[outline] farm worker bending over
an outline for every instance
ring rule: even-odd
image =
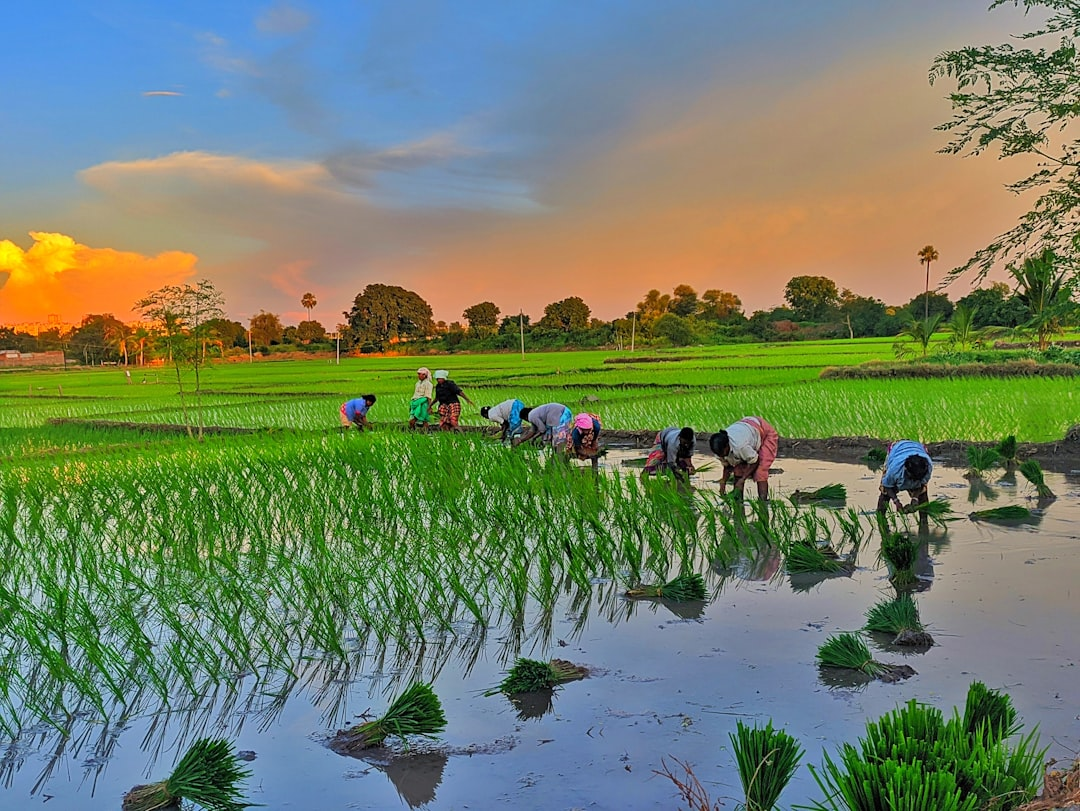
[[[927,485],[932,473],[932,461],[924,446],[918,442],[910,440],[900,440],[890,446],[886,457],[877,506],[877,513],[885,514],[890,500],[894,503],[898,510],[909,511],[928,501]],[[911,497],[911,502],[908,508],[902,507],[898,497],[899,490],[906,490]]]
[[[660,431],[656,436],[655,443],[644,468],[644,475],[653,475],[669,469],[677,477],[688,476],[694,473],[695,469],[692,461],[696,440],[694,429],[690,427],[669,427]]]
[[[461,407],[459,397],[471,405],[474,403],[464,394],[464,390],[448,378],[448,371],[438,369],[435,373],[436,383],[434,391],[435,399],[438,403],[439,425],[441,430],[452,431],[460,431],[459,422]]]
[[[574,419],[565,443],[565,451],[568,456],[582,460],[591,460],[594,469],[598,466],[599,440],[602,425],[599,417],[591,413],[580,413]]]
[[[409,429],[415,429],[418,424],[426,429],[432,413],[430,409],[433,397],[433,385],[430,379],[430,372],[428,368],[422,367],[417,370],[418,379],[415,385],[413,395],[410,401],[410,410]]]
[[[770,468],[776,457],[778,448],[778,433],[768,422],[758,416],[749,416],[712,435],[709,440],[710,450],[723,461],[723,473],[720,485],[721,494],[726,492],[727,481],[733,477],[733,487],[738,497],[742,498],[745,482],[751,478],[757,485],[758,498],[763,501],[768,500],[768,477]]]
[[[527,420],[526,433],[519,439],[519,443],[537,437],[541,443],[551,443],[554,448],[565,442],[573,416],[571,410],[563,404],[551,402],[536,407],[522,409],[521,416],[523,420]]]
[[[525,408],[524,404],[519,399],[509,399],[491,407],[484,406],[480,410],[480,416],[501,425],[502,431],[500,439],[504,442],[509,438],[513,439],[522,432],[522,412]]]
[[[354,425],[359,431],[363,431],[368,425],[367,415],[370,408],[376,401],[376,395],[367,393],[360,398],[352,399],[342,404],[340,409],[341,423],[343,427]]]

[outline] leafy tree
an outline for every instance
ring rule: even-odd
[[[498,325],[499,308],[492,302],[486,301],[471,306],[464,310],[462,317],[468,321],[470,329],[477,335],[494,333]]]
[[[957,346],[962,350],[966,350],[969,345],[980,342],[982,336],[975,326],[975,310],[967,305],[958,304],[955,309],[951,318],[946,326],[950,334],[950,345]]]
[[[326,340],[327,333],[322,324],[317,321],[311,320],[307,320],[300,322],[296,329],[297,340],[301,343],[307,345],[314,343],[320,343]]]
[[[921,313],[938,314],[945,320],[953,314],[954,305],[946,294],[931,292],[916,295],[905,307],[913,318],[918,318]]]
[[[929,289],[930,269],[931,263],[939,259],[939,254],[933,245],[928,244],[921,249],[917,254],[920,264],[925,264],[926,268],[926,282],[924,291],[925,295],[924,304],[924,320],[929,318]]]
[[[261,311],[250,319],[250,331],[252,343],[259,346],[268,346],[272,344],[281,343],[284,333],[284,327],[278,315],[261,310]]]
[[[211,319],[206,322],[207,329],[215,335],[225,347],[247,347],[247,330],[241,322],[223,318]]]
[[[194,284],[169,285],[152,292],[134,304],[144,319],[158,324],[161,331],[161,339],[175,368],[185,426],[190,437],[192,435],[181,371],[181,364],[189,364],[194,371],[198,435],[201,441],[203,430],[200,391],[200,372],[204,359],[200,344],[208,332],[208,322],[223,317],[223,298],[210,281],[203,279]]]
[[[847,289],[843,289],[840,301],[840,313],[842,321],[847,328],[850,338],[895,335],[901,327],[895,316],[890,316],[884,303],[875,298],[859,296]]]
[[[1016,194],[1034,189],[1040,194],[1020,221],[949,274],[950,279],[974,268],[980,280],[1001,260],[1013,264],[1031,250],[1056,249],[1063,253],[1076,247],[1080,236],[1080,217],[1075,216],[1080,200],[1080,143],[1072,126],[1080,116],[1080,61],[1077,57],[1077,39],[1080,34],[1080,5],[1073,0],[992,0],[990,10],[1003,5],[1020,5],[1043,21],[1041,25],[1019,37],[1020,44],[1030,42],[1034,47],[1018,47],[1014,42],[998,45],[971,46],[943,53],[934,60],[929,75],[931,84],[942,79],[954,80],[956,89],[949,96],[953,111],[952,117],[937,128],[949,133],[951,138],[942,153],[978,155],[994,147],[1000,156],[1029,155],[1038,160],[1035,171],[1007,187]]]
[[[317,305],[317,300],[313,293],[308,292],[302,295],[300,303],[308,312],[308,320],[311,320],[311,315],[313,310]]]
[[[987,288],[978,288],[957,301],[956,307],[965,306],[974,312],[973,328],[980,329],[988,326],[1017,327],[1028,319],[1026,306],[1013,294],[1013,289],[1003,282],[995,282]]]
[[[700,316],[706,319],[725,322],[741,319],[743,316],[741,299],[734,294],[716,289],[708,289],[702,295],[702,302]]]
[[[923,358],[927,356],[932,338],[943,320],[943,316],[939,313],[933,313],[929,319],[921,319],[911,316],[899,334],[898,339],[894,344],[894,351],[900,357],[914,353],[919,349]]]
[[[656,288],[648,291],[644,299],[638,303],[636,308],[638,321],[647,324],[659,318],[669,310],[671,299],[669,295],[660,293]]]
[[[784,297],[799,320],[814,321],[825,321],[834,315],[839,305],[839,292],[835,283],[826,277],[818,276],[799,276],[791,278],[785,287]]]
[[[673,295],[668,306],[668,312],[684,318],[690,317],[696,315],[700,307],[700,303],[696,291],[689,285],[682,284],[675,287],[673,291]]]
[[[416,293],[398,286],[371,284],[355,297],[352,309],[344,314],[348,320],[352,344],[370,344],[380,350],[393,339],[417,339],[433,333],[435,328],[431,306]]]
[[[1069,316],[1072,309],[1071,289],[1066,280],[1066,273],[1061,269],[1057,255],[1050,249],[1045,249],[1039,255],[1027,257],[1020,267],[1009,266],[1009,271],[1017,283],[1016,296],[1026,308],[1030,319],[1023,325],[1036,332],[1039,351],[1045,350],[1052,335],[1061,331],[1062,322]]]
[[[537,326],[542,329],[549,330],[574,331],[584,330],[588,327],[591,310],[580,297],[573,296],[547,305],[545,309],[545,313]]]
[[[653,326],[653,335],[667,340],[674,346],[687,346],[696,342],[697,338],[694,331],[691,319],[683,317],[671,312],[660,317]]]
[[[530,329],[530,316],[526,315],[519,315],[517,316],[507,316],[501,319],[498,330],[499,334],[506,334],[511,333],[518,334],[523,326],[526,331]]]
[[[111,314],[88,314],[82,320],[79,326],[72,331],[68,341],[69,351],[81,355],[84,364],[93,365],[105,361],[114,362],[121,357],[121,353],[117,348],[117,344],[112,335],[124,335],[124,325]]]

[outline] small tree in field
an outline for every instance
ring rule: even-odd
[[[210,281],[203,279],[194,284],[169,285],[152,292],[134,304],[145,320],[157,323],[161,330],[160,344],[166,348],[176,373],[184,422],[189,436],[194,435],[188,413],[181,367],[190,366],[194,372],[198,438],[203,439],[203,425],[199,406],[200,390],[200,371],[205,359],[199,347],[209,331],[208,322],[223,317],[223,298]]]

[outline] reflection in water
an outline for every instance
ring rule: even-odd
[[[822,684],[832,689],[842,689],[863,690],[875,679],[857,670],[845,668],[818,667],[819,678]]]
[[[514,707],[519,720],[538,720],[554,710],[554,688],[547,688],[531,692],[511,694],[507,697]]]
[[[829,580],[840,578],[851,578],[853,570],[846,569],[841,571],[829,573],[823,572],[801,572],[788,574],[788,580],[791,590],[796,593],[808,593],[816,587]]]
[[[988,501],[996,501],[999,495],[985,480],[980,477],[975,476],[969,478],[969,487],[967,499],[970,504],[975,504],[981,499]]]
[[[444,771],[449,757],[443,752],[424,752],[412,754],[403,754],[393,757],[383,764],[374,764],[389,777],[400,797],[412,808],[419,808],[434,801],[437,789],[442,782]]]

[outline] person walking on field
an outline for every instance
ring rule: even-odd
[[[509,437],[512,441],[522,432],[522,413],[526,408],[523,402],[517,399],[508,399],[492,407],[485,406],[480,409],[480,416],[502,426],[500,441],[505,442]]]
[[[899,440],[889,446],[881,481],[877,509],[879,515],[885,515],[890,501],[902,512],[911,512],[928,501],[928,485],[933,467],[932,461],[924,445],[914,440]],[[906,490],[911,498],[909,506],[905,508],[901,504],[898,496],[900,490]]]
[[[410,401],[410,411],[409,428],[414,429],[419,425],[426,430],[431,418],[431,405],[433,401],[433,385],[430,379],[430,370],[426,367],[420,367],[417,371],[418,379],[414,387],[413,395]]]
[[[768,501],[768,479],[770,468],[776,457],[778,449],[778,435],[775,429],[761,417],[747,416],[725,429],[712,434],[709,441],[710,449],[723,462],[723,473],[720,484],[720,493],[725,494],[728,480],[733,478],[733,490],[741,500],[746,481],[751,479],[756,483],[758,496],[761,501]]]
[[[655,475],[669,469],[677,478],[687,478],[696,471],[692,461],[696,442],[696,435],[692,427],[668,427],[657,433],[654,446],[646,462],[643,475]]]
[[[349,400],[341,405],[340,410],[341,424],[343,428],[352,425],[362,432],[368,425],[367,415],[370,409],[375,404],[377,397],[373,394],[367,394],[359,398]]]
[[[448,378],[448,372],[444,370],[437,370],[435,374],[436,382],[434,391],[435,399],[438,404],[439,424],[441,430],[460,432],[459,422],[461,410],[461,404],[459,398],[470,404],[474,405],[464,392],[462,388]]]
[[[563,404],[552,402],[535,407],[522,409],[521,417],[528,422],[525,433],[518,439],[518,444],[538,437],[540,444],[549,443],[555,448],[565,443],[573,417],[571,410]]]

